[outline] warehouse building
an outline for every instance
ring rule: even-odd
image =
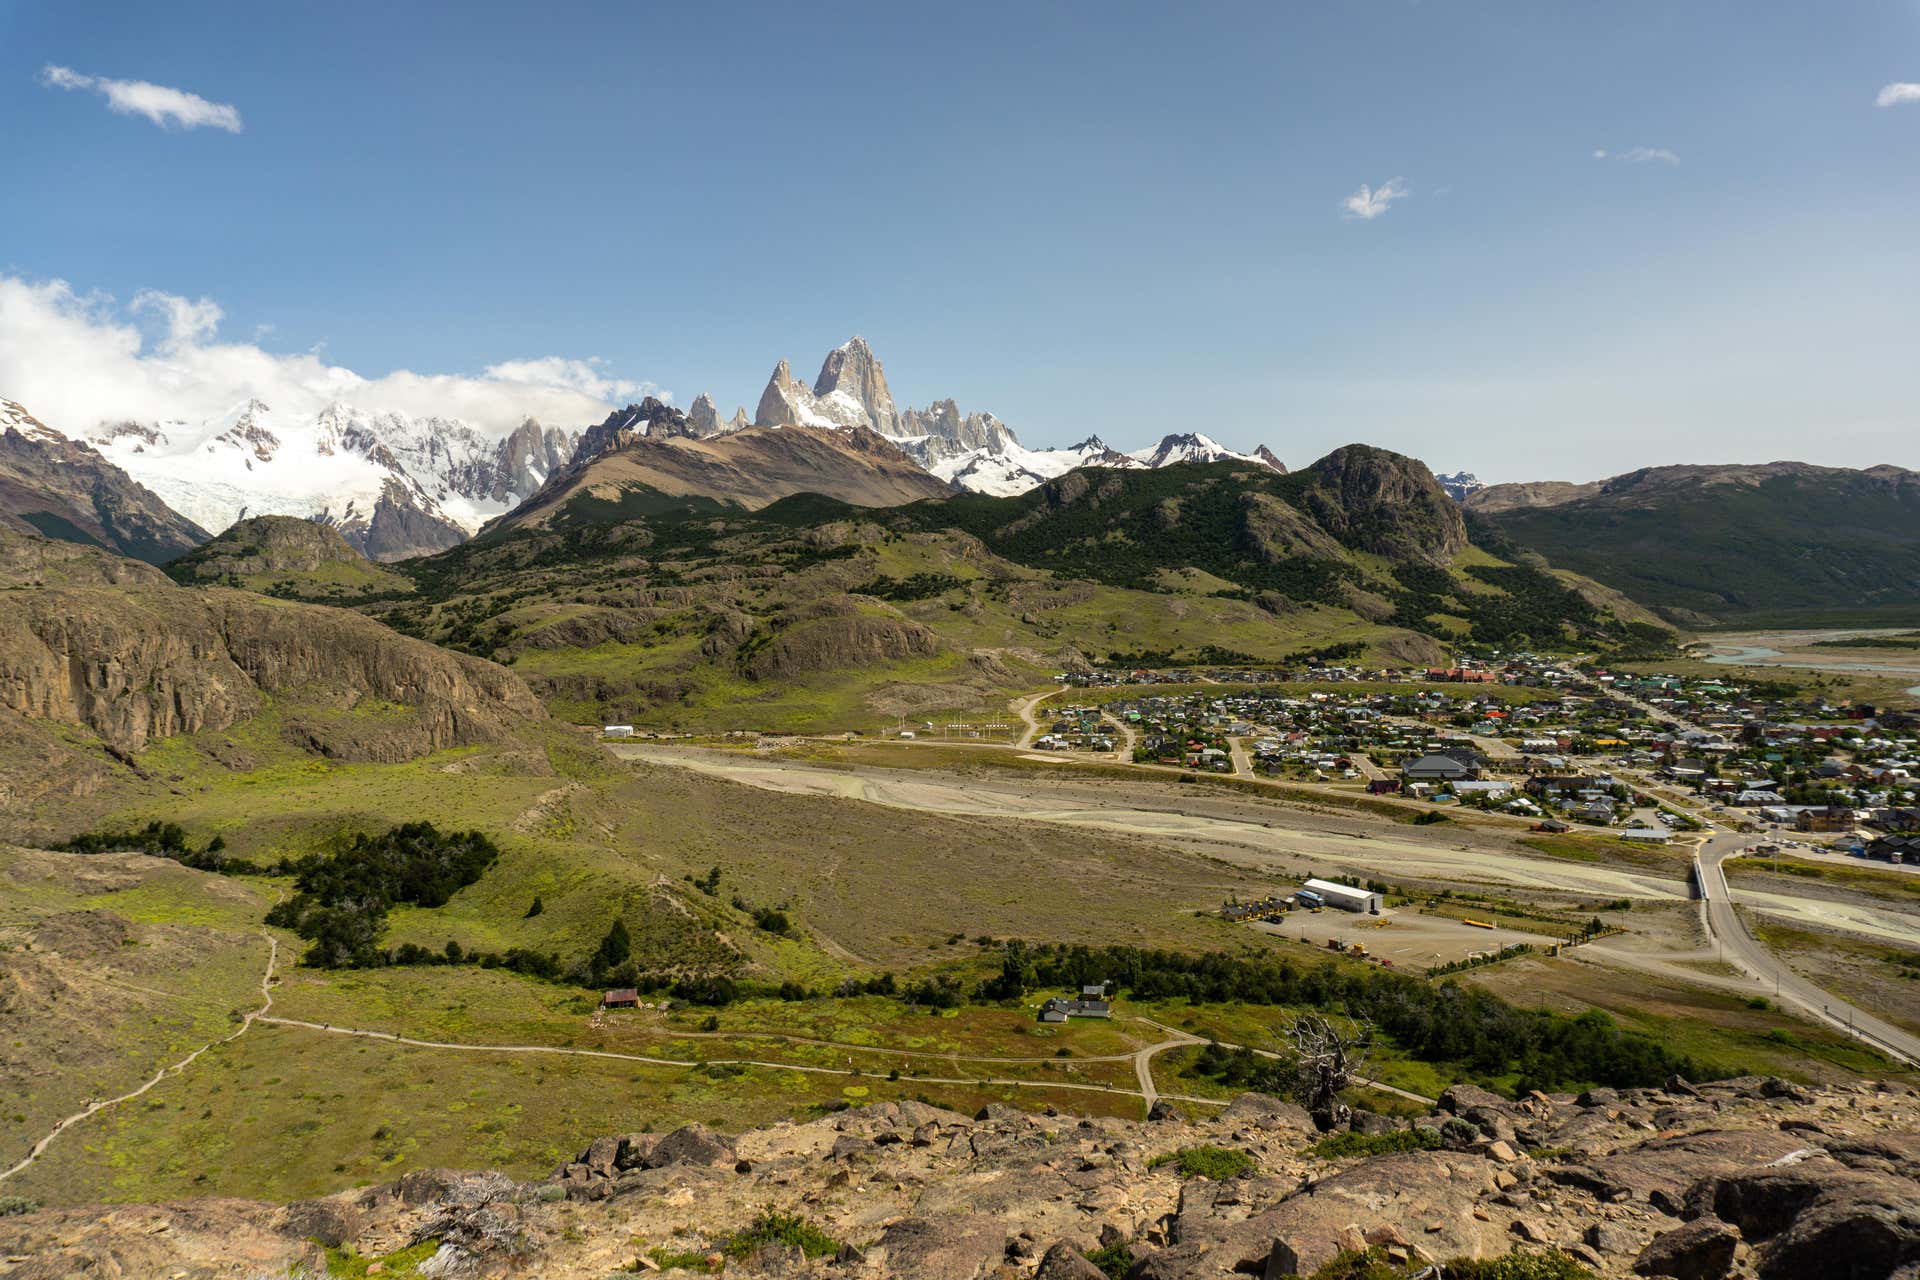
[[[1384,903],[1382,894],[1361,888],[1319,879],[1309,879],[1304,886],[1307,891],[1316,896],[1328,906],[1350,911],[1377,915],[1381,913]]]

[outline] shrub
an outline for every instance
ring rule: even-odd
[[[1237,1149],[1206,1145],[1183,1148],[1154,1158],[1149,1165],[1150,1169],[1172,1164],[1181,1178],[1204,1177],[1214,1181],[1225,1181],[1253,1171],[1256,1162],[1245,1152]]]
[[[14,1195],[0,1195],[0,1217],[23,1215],[36,1212],[40,1207],[37,1201]]]
[[[1330,1135],[1319,1140],[1311,1149],[1315,1155],[1328,1159],[1378,1155],[1439,1148],[1442,1144],[1441,1134],[1436,1130],[1425,1126],[1376,1134],[1345,1132]]]
[[[720,1251],[729,1258],[745,1258],[767,1244],[777,1243],[799,1248],[807,1258],[818,1258],[837,1254],[841,1244],[802,1216],[765,1209],[747,1229],[728,1238],[721,1246]]]
[[[1107,1246],[1083,1255],[1087,1262],[1113,1280],[1122,1280],[1135,1261],[1135,1255],[1128,1241],[1117,1241]]]
[[[1494,1258],[1459,1258],[1447,1261],[1433,1271],[1449,1280],[1594,1280],[1593,1274],[1565,1254],[1552,1250],[1542,1253],[1516,1251]],[[1401,1280],[1425,1270],[1421,1264],[1397,1265],[1389,1261],[1384,1248],[1376,1247],[1360,1251],[1344,1252],[1315,1271],[1308,1280]]]

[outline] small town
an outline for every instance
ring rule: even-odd
[[[1346,666],[1097,671],[1062,678],[1070,690],[1122,696],[1061,707],[1034,748],[1110,754],[1124,741],[1135,764],[1328,785],[1533,819],[1544,832],[1601,831],[1627,842],[1659,843],[1716,822],[1735,830],[1790,829],[1840,853],[1894,863],[1920,858],[1920,714],[1776,697],[1773,691],[1730,680],[1618,672],[1570,665],[1562,659],[1519,653],[1446,668],[1369,670]]]

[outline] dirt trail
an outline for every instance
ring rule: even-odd
[[[468,1044],[417,1039],[393,1033],[315,1023],[311,1021],[262,1016],[261,1022],[324,1033],[373,1039],[413,1047],[456,1052],[587,1057],[682,1068],[734,1065],[818,1075],[850,1077],[872,1075],[853,1068],[837,1068],[745,1058],[686,1060],[608,1050],[593,1050],[534,1044]],[[1085,1082],[1032,1080],[989,1077],[947,1077],[916,1075],[909,1078],[918,1083],[1072,1090],[1142,1098],[1148,1108],[1159,1096],[1200,1105],[1225,1107],[1226,1101],[1186,1095],[1161,1094],[1153,1088],[1149,1070],[1141,1076],[1146,1089],[1136,1091]],[[1163,1051],[1198,1042],[1180,1032],[1179,1037],[1142,1049],[1136,1053],[1082,1061],[1135,1060],[1137,1073],[1143,1070],[1138,1064]],[[891,1050],[903,1056],[953,1060],[953,1055],[905,1050]],[[979,1059],[1007,1063],[1031,1060],[1007,1059]],[[858,1046],[834,1045],[838,1049]]]
[[[1019,739],[1014,745],[1018,750],[1030,748],[1034,740],[1041,733],[1041,724],[1035,712],[1039,704],[1064,692],[1060,687],[1019,700],[1015,705],[1015,710],[1025,726]]]
[[[62,1132],[99,1112],[116,1105],[140,1097],[167,1078],[183,1071],[210,1049],[233,1041],[246,1033],[256,1021],[274,1021],[266,1016],[273,1003],[271,984],[276,966],[278,941],[272,934],[263,933],[269,943],[269,957],[260,985],[264,1003],[259,1008],[246,1014],[237,1028],[226,1036],[206,1043],[176,1062],[164,1067],[137,1089],[113,1098],[94,1101],[81,1110],[62,1119],[32,1147],[26,1157],[0,1173],[1,1182],[23,1171],[39,1158]]]

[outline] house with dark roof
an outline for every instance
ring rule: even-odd
[[[1402,766],[1402,778],[1409,782],[1450,782],[1477,778],[1478,770],[1449,755],[1441,754],[1429,754],[1407,762]]]

